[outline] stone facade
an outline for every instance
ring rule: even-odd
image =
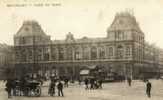
[[[123,12],[121,13],[117,13],[111,25],[107,30],[107,36],[103,38],[94,38],[84,37],[79,39],[75,39],[72,33],[68,33],[65,40],[50,40],[50,36],[46,35],[39,24],[35,21],[25,21],[19,31],[14,36],[15,61],[16,73],[22,75],[26,73],[30,73],[32,71],[41,75],[49,76],[53,74],[56,74],[60,76],[66,75],[67,76],[71,76],[74,78],[78,78],[80,69],[86,66],[98,65],[99,66],[105,67],[107,71],[114,71],[120,75],[129,76],[133,78],[138,78],[146,69],[150,70],[151,67],[154,74],[155,72],[156,74],[158,66],[154,66],[148,67],[149,62],[154,60],[149,58],[147,62],[145,59],[148,58],[145,51],[151,48],[146,45],[144,38],[144,34],[141,30],[134,16],[127,12]],[[150,62],[153,63],[155,62]]]
[[[11,70],[14,69],[14,54],[12,46],[10,46],[6,44],[0,44],[0,77],[1,75],[0,79],[4,79],[9,78],[7,77],[13,75],[14,72]]]

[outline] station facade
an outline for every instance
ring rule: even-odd
[[[18,31],[14,36],[14,41],[15,63],[15,73],[18,75],[23,75],[26,73],[34,72],[44,76],[58,75],[61,76],[70,76],[76,79],[79,78],[80,69],[86,66],[100,66],[105,68],[109,72],[115,72],[126,77],[139,78],[139,76],[145,73],[150,73],[150,75],[156,75],[158,71],[159,64],[157,48],[152,47],[144,41],[145,35],[140,28],[136,19],[133,15],[127,12],[122,12],[116,14],[112,24],[108,27],[106,36],[103,38],[96,38],[84,37],[76,40],[71,32],[69,32],[64,40],[51,40],[49,35],[44,32],[38,22],[34,21],[24,21],[21,27]]]

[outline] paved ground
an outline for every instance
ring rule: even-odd
[[[46,86],[42,87],[42,96],[40,97],[13,97],[10,99],[9,100],[55,100],[53,99],[60,100],[163,100],[163,80],[151,80],[152,86],[152,97],[150,98],[147,97],[145,93],[145,83],[140,81],[136,81],[132,82],[132,86],[130,88],[125,82],[121,83],[106,83],[103,85],[103,89],[93,90],[85,90],[83,85],[80,86],[76,84],[71,85],[69,88],[64,88],[64,92],[65,96],[64,97],[60,97],[56,96],[55,97],[51,97],[47,95],[48,88]],[[0,100],[8,100],[7,97],[7,95],[5,91],[4,90],[4,85],[1,81],[0,83],[0,87],[1,85],[0,92]]]

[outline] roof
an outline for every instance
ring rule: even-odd
[[[135,30],[140,32],[141,34],[142,32],[137,21],[136,20],[135,16],[134,16],[128,12],[120,12],[122,13],[117,13],[111,25],[108,29],[107,31],[110,32],[108,31],[122,30]]]
[[[39,24],[38,23],[37,21],[29,20],[28,21],[24,21],[22,26],[21,27],[15,35],[16,36],[22,37],[29,36],[45,36],[46,35]]]
[[[111,41],[106,38],[92,38],[84,37],[79,39],[74,39],[73,41],[61,40],[53,40],[53,44],[59,44],[72,43],[93,43],[104,42]]]

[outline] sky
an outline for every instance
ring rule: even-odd
[[[163,48],[163,10],[163,0],[0,0],[0,43],[5,43],[13,46],[13,35],[17,33],[22,24],[24,20],[35,20],[39,23],[46,34],[50,35],[52,40],[56,40],[65,39],[66,33],[71,32],[75,38],[81,38],[85,36],[90,37],[106,37],[107,35],[106,31],[112,22],[116,13],[118,12],[122,12],[127,10],[131,11],[136,18],[137,22],[138,22],[141,29],[144,32],[146,41],[159,47]]]

